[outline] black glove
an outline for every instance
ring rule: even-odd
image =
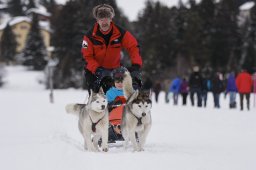
[[[112,85],[112,83],[111,70],[106,69],[102,67],[98,67],[95,72],[96,81],[94,83],[94,88],[93,88],[96,93],[98,92],[100,87],[102,87],[105,93],[106,93],[106,92]]]
[[[104,68],[100,67],[98,67],[95,72],[95,77],[96,75],[97,79],[101,79],[104,71]]]
[[[134,72],[130,72],[132,79],[132,84],[134,89],[136,90],[137,89],[141,89],[142,85],[142,76],[140,71],[132,71]]]
[[[138,71],[140,71],[140,65],[136,64],[132,64],[132,66],[128,68],[129,72]]]

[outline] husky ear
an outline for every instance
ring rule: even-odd
[[[152,99],[152,89],[150,89],[149,92],[149,99]]]
[[[139,93],[139,92],[137,89],[127,100],[127,104],[131,103],[133,101],[138,97]]]
[[[89,98],[87,103],[91,103],[92,99],[92,97],[94,94],[93,90],[91,88],[90,91]]]
[[[99,94],[105,95],[104,91],[102,87],[100,87],[99,92]]]

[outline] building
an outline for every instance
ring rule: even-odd
[[[12,29],[12,30],[16,37],[17,45],[16,51],[17,53],[21,53],[25,47],[26,43],[27,36],[30,30],[31,24],[31,19],[27,17],[23,16],[18,16],[20,17],[15,17],[10,20],[9,23]],[[51,33],[49,25],[49,22],[45,21],[39,21],[39,25],[41,30],[41,32],[45,46],[48,48],[50,47],[50,39]],[[1,42],[1,38],[4,28],[6,27],[7,23],[5,23],[0,25],[0,40]]]

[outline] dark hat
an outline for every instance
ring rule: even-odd
[[[112,19],[115,15],[115,13],[113,7],[107,4],[100,4],[102,5],[98,5],[93,8],[93,15],[95,19],[107,18],[111,18]]]

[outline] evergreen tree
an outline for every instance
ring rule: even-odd
[[[248,25],[246,25],[247,30],[246,43],[244,47],[245,47],[244,57],[241,62],[240,60],[241,67],[244,66],[244,67],[252,69],[254,67],[256,67],[256,5],[255,5],[251,8],[250,13],[250,19]]]
[[[225,68],[230,69],[230,65],[235,65],[235,62],[237,62],[239,55],[240,57],[239,50],[239,45],[240,35],[238,29],[237,22],[238,6],[236,1],[230,0],[222,0],[219,4],[218,9],[217,7],[216,13],[217,13],[215,17],[213,29],[214,30],[213,35],[212,45],[212,49],[211,64],[217,69],[221,69]]]
[[[213,38],[213,34],[214,30],[213,26],[216,8],[214,2],[214,0],[202,0],[199,4],[198,12],[201,19],[201,29],[200,33],[201,37],[201,45],[203,50],[201,52],[201,56],[208,62],[204,63],[203,62],[204,66],[206,63],[210,64],[210,60],[212,52],[212,48],[211,46]]]
[[[22,5],[21,0],[9,0],[8,4],[8,8],[9,12],[13,17],[18,16],[23,16],[24,14]]]
[[[27,6],[27,9],[35,8],[36,7],[34,1],[35,0],[29,0],[29,2]]]
[[[17,45],[16,38],[9,24],[8,23],[4,30],[1,38],[0,51],[0,61],[6,61],[4,62],[8,63],[12,61],[13,61],[16,53],[16,49]]]
[[[26,45],[23,52],[23,57],[25,58],[24,65],[31,66],[32,66],[34,70],[43,70],[46,64],[46,60],[45,59],[47,55],[47,53],[43,40],[40,30],[38,22],[38,18],[37,15],[33,15],[33,19],[31,25],[30,31],[29,31],[26,43]]]
[[[143,58],[143,69],[146,73],[152,75],[150,76],[155,76],[161,74],[171,65],[175,64],[173,57],[174,57],[174,43],[176,30],[175,28],[174,19],[177,11],[174,7],[171,11],[168,7],[164,6],[159,2],[155,3],[151,1],[147,1],[146,6],[143,12],[139,18],[137,25],[139,33],[139,37],[141,44],[141,54]]]
[[[57,5],[55,0],[40,0],[39,3],[45,7],[49,13],[53,14],[56,13],[56,9],[57,11],[60,9],[57,9]]]
[[[185,54],[187,60],[191,62],[189,63],[193,65],[197,65],[201,66],[204,65],[207,61],[207,60],[203,54],[205,53],[205,50],[202,45],[202,37],[201,35],[202,21],[199,15],[198,8],[198,4],[197,6],[194,0],[190,0],[190,8],[191,9],[187,10],[185,21],[184,41],[184,48],[186,49]]]

